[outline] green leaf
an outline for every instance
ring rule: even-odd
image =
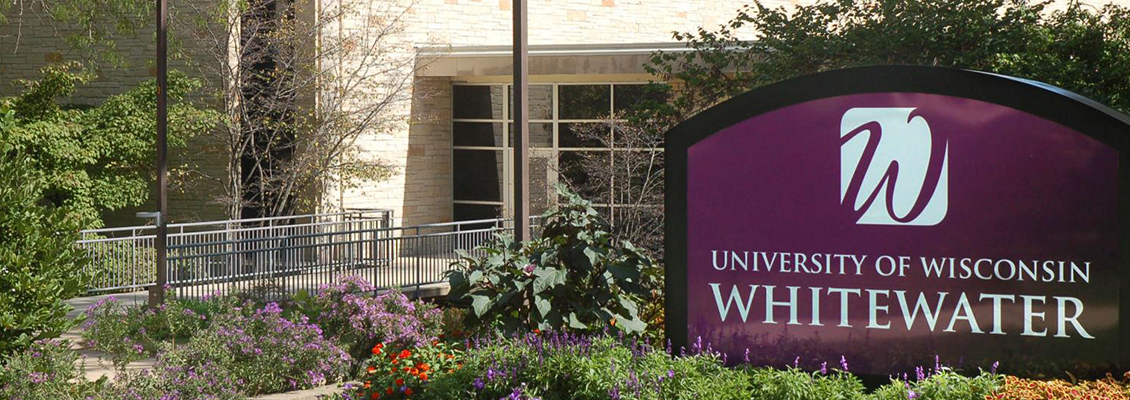
[[[586,247],[583,251],[584,255],[586,256],[588,260],[591,265],[595,266],[599,264],[601,258],[601,254],[591,247]]]
[[[629,315],[634,316],[638,315],[638,311],[637,306],[635,302],[626,297],[621,296],[619,300],[620,305],[629,312]]]
[[[550,267],[541,269],[535,271],[536,277],[534,281],[534,293],[539,294],[546,290],[551,289],[566,282],[567,271]]]
[[[486,296],[478,295],[472,295],[472,307],[477,317],[482,317],[491,308],[492,302],[490,298]]]
[[[574,312],[570,312],[568,316],[568,327],[575,329],[588,329],[588,326],[580,321],[579,320]]]
[[[613,319],[614,318],[618,327],[628,332],[642,332],[646,328],[646,324],[637,317],[634,317],[630,319],[625,318],[619,315],[614,315]]]
[[[543,298],[539,298],[534,302],[540,314],[543,318],[547,317],[553,308],[549,300]]]
[[[618,263],[608,267],[607,269],[616,280],[621,281],[638,282],[640,278],[640,270],[620,263]]]

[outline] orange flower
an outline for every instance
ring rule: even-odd
[[[404,384],[404,380],[400,378],[398,378],[395,382],[397,386],[403,386]]]
[[[416,367],[418,369],[424,372],[426,372],[430,370],[430,366],[428,364],[424,363],[418,363]]]
[[[533,331],[536,335],[540,335],[541,333],[540,329],[536,329],[536,327]]]
[[[408,358],[411,356],[411,352],[409,350],[405,349],[406,350],[402,350],[399,355],[399,358]]]
[[[371,387],[371,381],[365,381],[364,385],[364,389],[365,388],[367,389]]]
[[[383,343],[378,343],[372,348],[372,352],[375,356],[376,355],[380,354],[382,349],[383,349],[384,345]]]
[[[405,393],[406,396],[408,396],[412,395],[413,391],[412,392],[411,388],[407,388],[404,393]]]
[[[372,393],[370,398],[373,400],[375,400],[379,398],[380,396],[380,392],[376,392]]]
[[[391,373],[395,373],[398,372],[398,368],[394,366],[391,370]]]
[[[427,381],[428,379],[428,377],[426,373],[422,373],[419,375],[419,379],[422,381]]]
[[[375,373],[376,369],[374,366],[369,366],[367,369],[367,373],[371,374]]]
[[[453,359],[455,355],[449,354],[445,357],[448,359]]]
[[[393,392],[393,388],[391,387],[387,387],[385,392],[387,393],[385,394],[390,394],[390,396]]]
[[[430,343],[433,345],[438,345],[439,341],[438,340],[434,340]]]

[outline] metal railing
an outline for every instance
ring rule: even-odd
[[[391,227],[391,213],[379,211],[307,215],[303,216],[179,224],[169,224],[168,261],[168,284],[178,296],[196,297],[213,294],[248,293],[261,298],[277,298],[303,291],[311,292],[346,275],[361,275],[380,289],[415,287],[443,282],[444,273],[458,257],[456,250],[472,251],[495,234],[512,230],[512,220],[494,219],[431,224],[405,227]],[[130,227],[84,231],[79,245],[88,251],[98,277],[89,290],[95,292],[144,288],[155,284],[155,227]]]

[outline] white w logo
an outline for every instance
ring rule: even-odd
[[[850,207],[857,218],[857,224],[880,225],[907,225],[930,226],[940,223],[948,210],[948,141],[933,136],[926,120],[915,112],[916,108],[853,108],[844,113],[841,122],[841,203]]]

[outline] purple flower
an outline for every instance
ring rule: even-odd
[[[992,364],[991,369],[991,374],[996,374],[999,366],[999,361],[996,361]]]
[[[750,363],[750,352],[749,348],[746,348],[744,353],[744,357],[743,361],[747,364]]]
[[[794,363],[793,367],[795,368],[799,367],[799,361],[800,357],[799,356],[794,359]]]
[[[523,267],[523,272],[528,275],[533,273],[536,267],[534,264],[528,264]]]
[[[916,377],[918,381],[922,381],[926,379],[926,376],[924,368],[925,367],[919,366],[917,367],[916,368]]]
[[[825,360],[821,365],[820,372],[822,375],[826,375],[827,373],[827,363]]]
[[[481,378],[475,378],[475,379],[472,384],[472,385],[477,392],[481,390],[486,386]]]
[[[849,371],[848,364],[845,356],[841,355],[841,359],[840,362],[842,371],[846,372]]]
[[[609,395],[610,399],[615,400],[619,400],[620,396],[618,384],[613,387],[613,388],[609,390]]]
[[[667,373],[667,376],[670,380],[670,378],[674,378],[675,374],[675,372],[671,369],[669,369]]]

